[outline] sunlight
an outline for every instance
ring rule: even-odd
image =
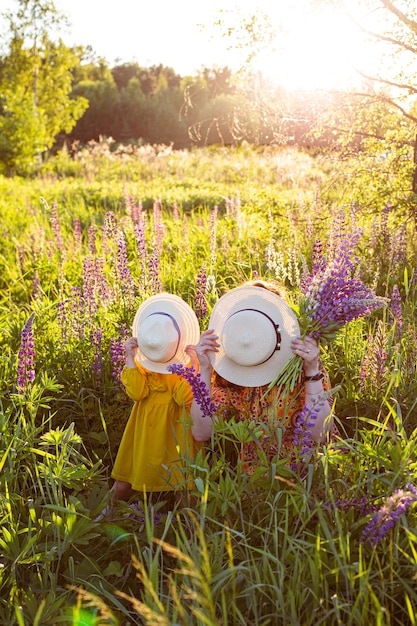
[[[276,83],[280,84],[289,89],[347,89],[360,81],[354,66],[363,65],[363,61],[369,58],[370,47],[360,35],[349,18],[330,9],[322,8],[314,12],[300,11],[300,6],[296,9],[289,7],[284,8],[278,5],[275,9],[271,8],[269,12],[272,24],[277,30],[277,47],[274,51],[268,50],[258,57],[255,67]]]

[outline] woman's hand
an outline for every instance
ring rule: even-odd
[[[299,355],[304,360],[304,375],[309,376],[316,375],[319,371],[319,358],[320,350],[316,340],[310,337],[306,337],[304,340],[300,338],[293,339],[291,342],[291,346],[293,353]]]

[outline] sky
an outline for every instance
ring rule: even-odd
[[[322,7],[319,14],[307,10],[308,0],[254,0],[250,2],[231,0],[118,0],[112,3],[105,0],[53,0],[56,8],[67,15],[70,25],[69,30],[60,33],[66,45],[90,45],[98,57],[104,57],[111,68],[120,63],[136,62],[143,67],[162,64],[171,67],[181,76],[194,75],[204,67],[227,66],[236,70],[245,58],[241,49],[227,50],[232,40],[221,36],[221,30],[213,25],[220,18],[228,25],[234,25],[244,16],[256,13],[257,9],[268,15],[274,27],[278,26],[278,45],[265,50],[258,60],[258,68],[275,82],[290,88],[343,88],[354,80],[356,66],[372,58],[345,16],[336,15],[326,8],[326,2],[315,2]],[[1,9],[17,8],[17,0],[1,0]]]
[[[70,44],[91,45],[98,56],[105,57],[111,66],[116,59],[125,62],[135,61],[145,67],[159,64],[168,65],[181,75],[194,74],[204,65],[210,66],[214,63],[221,63],[225,56],[225,45],[221,46],[219,41],[213,42],[207,30],[202,30],[202,25],[211,26],[218,16],[218,9],[237,6],[235,0],[120,0],[114,2],[107,2],[103,0],[55,0],[56,7],[68,14],[73,29],[64,38]]]

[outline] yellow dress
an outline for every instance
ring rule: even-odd
[[[129,483],[135,491],[150,492],[170,491],[179,488],[193,487],[193,481],[181,470],[181,459],[194,457],[200,445],[193,439],[191,432],[191,419],[189,413],[193,397],[191,387],[186,380],[174,374],[161,374],[148,371],[139,365],[134,368],[124,368],[121,377],[128,396],[135,402],[124,431],[112,473],[114,479]]]

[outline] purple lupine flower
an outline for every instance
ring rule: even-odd
[[[361,387],[365,387],[367,381],[368,371],[368,367],[370,360],[368,352],[365,352],[365,354],[362,360],[360,368],[360,385]],[[373,341],[373,336],[372,334],[368,334],[368,345],[371,345]]]
[[[387,365],[388,352],[385,348],[386,342],[386,336],[383,323],[379,320],[375,335],[369,334],[366,352],[361,364],[360,378],[361,386],[367,388],[369,393],[374,390],[377,393],[382,390],[386,383],[387,374],[390,377],[390,372]]]
[[[72,336],[76,337],[79,339],[83,338],[84,334],[85,318],[85,301],[81,287],[77,286],[72,286],[71,291],[70,310],[71,314],[70,327]]]
[[[109,243],[109,239],[107,233],[105,223],[101,228],[101,248],[104,255],[108,255],[112,252],[111,251]]]
[[[386,305],[386,299],[376,296],[371,289],[359,279],[351,276],[354,266],[352,254],[360,236],[360,230],[340,238],[339,247],[335,251],[332,259],[318,266],[315,271],[305,278],[305,286],[304,297],[300,306],[301,316],[305,327],[301,329],[316,339],[329,340],[334,339],[334,333],[350,321],[367,315],[374,310]]]
[[[122,387],[121,378],[121,373],[125,364],[125,355],[124,344],[129,335],[129,330],[126,324],[122,324],[119,329],[119,337],[110,339],[110,357],[112,365],[112,376],[118,386]]]
[[[162,205],[160,201],[161,200],[155,200],[153,204],[153,208],[154,226],[160,222],[162,218]]]
[[[175,201],[172,207],[172,215],[174,220],[178,220],[180,219],[180,215],[178,205]]]
[[[161,255],[163,248],[163,240],[165,233],[165,228],[164,224],[161,222],[155,225],[155,241],[154,246],[157,251],[159,256]]]
[[[329,236],[326,248],[328,258],[333,258],[334,254],[336,253],[340,246],[340,240],[345,236],[346,228],[346,220],[344,211],[334,206],[332,209],[332,218],[330,224],[330,229]]]
[[[393,268],[402,267],[406,264],[407,254],[407,235],[406,226],[404,223],[397,232],[393,234],[391,242],[391,265]]]
[[[96,296],[101,304],[108,304],[112,298],[112,294],[107,281],[105,269],[105,261],[104,256],[100,255],[95,258],[95,288]]]
[[[132,502],[129,506],[132,512],[129,516],[129,518],[140,523],[144,523],[146,520],[146,516],[144,511],[140,502]],[[148,506],[148,515],[153,521],[155,525],[160,525],[163,515],[160,511],[156,511],[153,506]]]
[[[35,314],[32,313],[23,327],[21,334],[21,341],[18,356],[17,385],[21,394],[31,385],[35,378],[35,363],[34,359],[35,355],[34,350],[33,322]]]
[[[61,228],[58,213],[57,204],[53,203],[51,206],[51,215],[50,219],[54,236],[56,248],[63,254],[65,249],[64,247],[64,243],[61,231]]]
[[[403,356],[403,361],[402,366],[403,372],[409,372],[414,379],[414,374],[416,366],[417,360],[417,335],[415,327],[413,323],[407,322],[403,330],[403,341],[407,348]]]
[[[367,315],[376,309],[386,305],[386,299],[376,296],[371,289],[358,278],[352,275],[357,260],[353,258],[353,251],[358,242],[362,232],[358,230],[351,233],[343,233],[339,230],[334,236],[334,240],[330,249],[330,255],[327,260],[315,264],[315,271],[310,273],[304,271],[303,280],[303,294],[300,300],[299,309],[299,320],[302,337],[310,336],[323,343],[332,341],[335,337],[337,331],[353,320]],[[302,369],[302,358],[294,354],[281,371],[271,383],[270,388],[276,384],[283,389],[293,390],[295,386],[300,380]]]
[[[383,242],[383,246],[385,250],[389,250],[390,246],[391,233],[388,227],[388,218],[392,208],[391,204],[387,204],[381,214],[380,225],[380,232],[382,236]]]
[[[133,199],[128,193],[127,185],[125,183],[124,188],[124,194],[125,204],[126,214],[130,217],[131,217],[132,211],[132,206],[134,203]]]
[[[168,371],[185,379],[190,384],[193,394],[195,400],[201,409],[203,417],[212,418],[216,410],[216,407],[211,398],[210,392],[207,386],[201,378],[200,373],[196,373],[194,367],[186,367],[181,364],[172,364],[167,367]]]
[[[95,262],[95,257],[89,255],[85,257],[83,264],[83,289],[82,289],[87,315],[92,316],[96,313],[98,308],[95,296],[95,288],[96,278],[95,269],[96,271]]]
[[[61,334],[63,343],[66,344],[68,340],[68,334],[67,311],[67,301],[59,301],[57,305],[57,318],[58,324],[61,329]]]
[[[319,410],[323,404],[324,399],[320,399],[312,405],[305,405],[296,418],[292,435],[292,444],[297,450],[297,458],[296,462],[292,463],[292,469],[303,476],[309,461],[314,453],[317,445],[312,436],[312,429],[314,428]]]
[[[206,299],[207,287],[207,279],[206,268],[204,264],[197,275],[196,284],[196,293],[194,307],[195,312],[197,317],[200,322],[204,319],[207,314],[208,308]]]
[[[395,525],[398,520],[417,500],[417,488],[411,483],[407,483],[404,489],[399,489],[395,490],[392,496],[387,497],[384,503],[380,508],[373,516],[363,531],[362,536],[362,542],[368,541],[373,546],[381,541]]]
[[[134,225],[139,225],[143,224],[144,219],[143,218],[143,205],[141,201],[132,204],[131,213],[131,218],[133,222]]]
[[[158,253],[156,249],[154,249],[150,257],[149,262],[149,277],[152,294],[154,295],[162,291],[162,287],[160,279],[159,270],[159,258]]]
[[[116,217],[113,211],[107,211],[105,215],[105,219],[104,224],[105,231],[108,240],[113,240],[115,237],[117,230],[117,226]]]
[[[239,216],[241,207],[241,203],[239,193],[233,198],[225,198],[226,215],[231,218],[237,220]]]
[[[292,444],[302,449],[305,445],[309,450],[311,448],[312,434],[312,429],[315,424],[319,407],[319,405],[312,407],[306,404],[301,412],[297,416],[293,431],[292,440]]]
[[[368,498],[363,497],[358,500],[357,498],[340,498],[334,502],[326,502],[322,505],[333,512],[336,508],[339,511],[343,511],[343,513],[347,513],[351,510],[354,510],[355,514],[358,519],[362,519],[365,515],[369,515],[375,512],[377,508],[376,505],[371,502],[369,502]]]
[[[401,304],[401,295],[397,284],[395,284],[393,288],[391,297],[390,310],[392,317],[391,316],[392,323],[396,322],[396,327],[399,335],[401,336],[402,332],[402,326],[403,322]]]
[[[210,228],[210,241],[211,263],[212,267],[214,267],[216,263],[217,244],[216,239],[216,231],[218,210],[218,206],[216,204],[211,211],[209,220]]]
[[[123,232],[120,230],[118,237],[118,244],[115,267],[116,274],[120,291],[122,295],[128,303],[133,303],[134,297],[134,288],[132,276],[128,264],[128,260],[126,239]]]
[[[95,224],[93,224],[89,227],[88,232],[88,249],[90,253],[90,254],[95,255],[97,251],[96,240],[96,228]]]
[[[325,260],[323,252],[323,245],[320,239],[316,239],[313,247],[312,256],[312,273],[315,274],[322,271],[325,265]]]
[[[138,257],[139,261],[140,279],[140,287],[142,291],[146,291],[147,278],[147,254],[146,239],[145,226],[143,222],[139,223],[135,223],[134,228],[134,234],[137,244]]]

